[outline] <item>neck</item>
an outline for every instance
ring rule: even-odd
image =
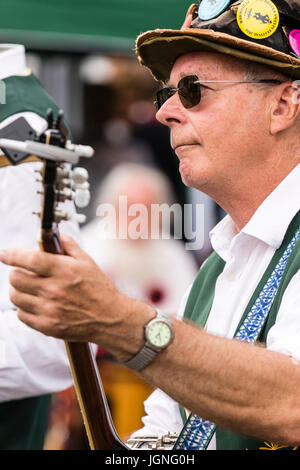
[[[209,195],[230,215],[234,222],[237,230],[241,231],[242,229],[252,217],[255,212],[263,202],[275,189],[280,183],[299,163],[299,161],[289,156],[279,158],[274,166],[274,160],[272,165],[263,168],[258,168],[251,174],[244,175],[244,177],[240,176],[234,183],[230,184],[227,188],[223,185],[220,194],[217,193]]]

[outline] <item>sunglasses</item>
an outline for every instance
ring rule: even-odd
[[[157,111],[163,106],[163,104],[177,92],[179,96],[181,102],[185,109],[189,109],[199,104],[201,100],[201,90],[202,84],[207,83],[227,83],[231,84],[252,83],[270,83],[276,85],[283,83],[282,81],[273,79],[269,79],[256,81],[225,81],[211,80],[207,81],[203,80],[199,81],[198,77],[195,75],[190,75],[182,78],[179,82],[177,88],[165,87],[161,89],[157,92],[155,101],[154,101]]]

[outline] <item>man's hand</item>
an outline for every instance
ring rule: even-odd
[[[65,255],[56,255],[44,252],[13,249],[0,252],[0,261],[15,268],[10,275],[10,300],[19,308],[18,316],[25,324],[46,334],[70,341],[88,341],[102,344],[110,347],[108,333],[113,331],[122,337],[122,321],[130,319],[130,315],[138,307],[135,302],[119,292],[91,258],[68,236],[62,236],[62,244]]]

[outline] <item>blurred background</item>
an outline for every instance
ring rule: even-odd
[[[178,170],[177,158],[169,146],[169,131],[155,120],[154,96],[158,86],[148,71],[140,66],[134,54],[135,39],[141,32],[161,27],[180,28],[190,2],[186,0],[154,0],[150,2],[130,0],[0,0],[0,42],[5,43],[17,43],[26,46],[28,66],[63,110],[71,128],[74,142],[93,146],[97,150],[94,158],[81,164],[89,170],[91,189],[91,203],[85,211],[87,222],[82,229],[84,246],[124,291],[156,306],[163,307],[174,315],[179,305],[179,300],[194,277],[199,267],[211,250],[208,233],[222,215],[218,207],[204,195],[187,188],[182,184]],[[109,246],[97,238],[96,221],[96,210],[101,190],[108,180],[132,201],[147,204],[156,202],[204,204],[204,226],[200,228],[205,235],[203,248],[197,252],[184,250],[182,241],[159,243],[114,244]],[[126,440],[132,432],[140,427],[144,399],[151,393],[151,388],[135,375],[115,362],[105,351],[99,348],[98,363],[116,428],[122,439]],[[73,389],[54,395],[46,445],[46,449],[85,449],[87,444]],[[170,271],[177,273],[170,280]],[[123,187],[117,180],[122,177]]]

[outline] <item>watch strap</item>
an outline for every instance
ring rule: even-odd
[[[144,347],[132,358],[126,362],[124,362],[124,365],[136,371],[139,371],[146,367],[154,358],[157,354],[158,352],[146,345],[144,345]]]
[[[122,363],[126,366],[133,370],[137,371],[141,370],[151,363],[156,356],[163,348],[157,348],[153,345],[151,345],[146,340],[145,344],[139,352],[133,357],[129,360]],[[160,319],[166,321],[171,328],[171,321],[168,315],[164,312],[158,309],[156,311],[157,314],[155,319],[159,320]],[[148,324],[155,320],[153,319],[144,327],[146,328]]]

